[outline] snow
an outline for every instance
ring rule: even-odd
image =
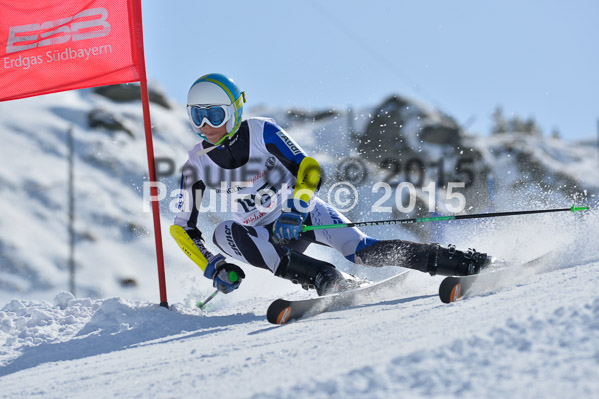
[[[283,326],[273,326],[265,323],[264,314],[268,300],[242,301],[208,313],[178,305],[169,310],[150,303],[113,298],[98,300],[76,299],[67,293],[58,294],[52,303],[46,302],[13,300],[0,311],[3,345],[0,371],[3,397],[86,397],[91,392],[100,397],[193,397],[204,395],[226,398],[373,398],[396,397],[591,397],[599,392],[599,321],[599,262],[595,262],[536,276],[524,284],[451,305],[442,305],[435,294],[434,283],[423,287],[424,275],[414,275],[397,293],[364,305],[323,314]]]
[[[116,104],[86,90],[0,104],[3,144],[0,154],[7,161],[0,172],[0,205],[4,211],[0,224],[0,398],[64,398],[113,397],[183,398],[200,397],[239,398],[529,398],[598,397],[599,393],[599,278],[597,187],[596,158],[590,145],[537,138],[489,137],[471,138],[494,169],[498,186],[525,179],[513,161],[502,152],[507,147],[527,148],[548,171],[557,170],[580,186],[580,198],[592,211],[444,223],[436,232],[443,242],[475,248],[512,261],[527,260],[554,249],[555,256],[541,274],[530,275],[491,293],[444,306],[436,295],[441,278],[412,271],[398,291],[367,298],[357,305],[279,326],[268,325],[265,316],[269,303],[278,297],[301,298],[312,295],[264,270],[244,267],[247,276],[240,289],[229,295],[220,294],[202,311],[193,306],[214,290],[167,235],[172,215],[168,210],[168,196],[161,204],[170,310],[159,306],[150,214],[142,212],[142,179],[146,166],[140,106],[137,102]],[[282,110],[269,113],[285,124],[296,141],[323,163],[326,174],[333,177],[337,162],[355,153],[348,136],[345,115],[310,123],[290,123]],[[171,157],[181,166],[194,139],[188,127],[184,108],[175,104],[171,111],[152,104],[156,156]],[[77,233],[77,296],[67,293],[66,164],[66,129],[73,125],[76,151]],[[569,206],[576,199],[556,189],[548,192],[529,187],[518,191],[498,191],[495,211]],[[332,250],[310,247],[307,254],[335,263],[342,269],[378,281],[399,271],[394,267],[368,269],[350,264]],[[88,128],[85,115],[98,107],[116,116],[133,134]],[[371,203],[379,197],[367,184],[359,188],[361,203],[348,214],[354,220],[367,220]],[[418,239],[412,231],[386,226],[368,230],[374,237]],[[367,124],[368,111],[356,111],[355,127]],[[209,232],[220,219],[209,214],[202,228]],[[177,186],[176,174],[162,179],[169,190]],[[119,285],[120,278],[135,278],[136,287]],[[370,179],[380,178],[380,173],[370,170]]]

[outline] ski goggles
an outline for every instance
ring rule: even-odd
[[[215,128],[218,128],[224,125],[234,113],[234,108],[233,103],[229,105],[210,105],[206,106],[192,105],[188,105],[188,111],[192,121],[196,127],[201,128],[206,123]]]

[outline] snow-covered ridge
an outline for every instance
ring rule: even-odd
[[[71,360],[122,349],[157,339],[203,328],[230,325],[240,321],[209,319],[198,318],[198,312],[181,306],[176,306],[168,310],[155,304],[118,298],[95,300],[84,298],[78,299],[68,292],[62,292],[55,296],[52,303],[45,301],[25,301],[14,299],[0,310],[0,339],[3,343],[0,364],[7,366],[0,371],[0,375],[9,374],[18,369],[33,367],[39,362]]]

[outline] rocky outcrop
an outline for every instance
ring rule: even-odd
[[[137,101],[141,100],[140,87],[138,84],[116,84],[118,85],[102,86],[93,89],[95,92],[116,102],[122,102]],[[159,105],[167,109],[171,109],[172,108],[166,96],[162,91],[155,87],[150,85],[148,88],[149,101]]]

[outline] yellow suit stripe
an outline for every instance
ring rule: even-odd
[[[193,241],[184,228],[178,225],[172,225],[170,228],[170,233],[181,249],[188,255],[191,260],[199,266],[202,271],[204,271],[208,263],[207,260],[194,243]]]

